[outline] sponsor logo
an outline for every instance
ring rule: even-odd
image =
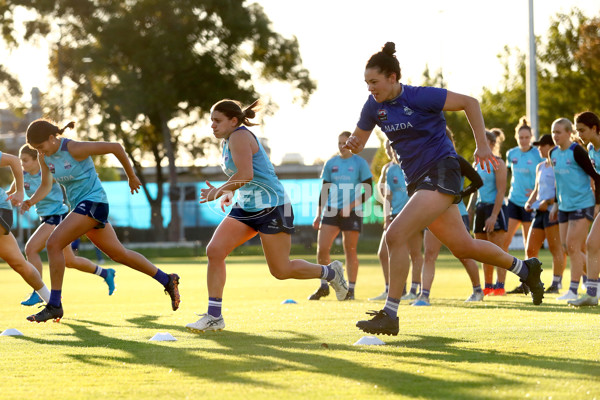
[[[399,123],[387,125],[384,125],[382,128],[385,133],[396,132],[394,131],[404,130],[410,128],[414,126],[409,122],[406,123]]]
[[[339,167],[335,165],[332,167],[332,172],[335,173],[339,171]]]
[[[530,165],[533,163],[532,160],[527,160],[527,164]]]
[[[354,167],[350,166],[348,169],[349,172],[353,172],[354,171]]]
[[[566,162],[567,165],[571,165],[572,163],[570,159],[567,159]]]
[[[517,158],[513,158],[512,161],[513,164],[517,164],[518,163],[518,159]]]
[[[385,109],[381,109],[377,111],[377,116],[379,120],[380,121],[387,121],[388,117],[387,112]]]
[[[71,168],[73,166],[69,163],[70,162],[66,160],[64,163],[64,169],[67,170]]]
[[[30,184],[27,182],[24,183],[24,188],[25,190],[29,190],[30,188]]]
[[[423,182],[427,183],[431,183],[432,181],[430,177],[428,176],[426,176],[423,180]]]
[[[406,106],[405,106],[403,110],[405,115],[409,116],[413,114],[414,112],[413,110]]]
[[[51,173],[54,174],[55,172],[55,168],[54,164],[50,163],[49,162],[48,166]]]
[[[393,178],[393,182],[394,184],[398,184],[399,182],[399,180],[397,176],[394,176]]]
[[[552,165],[555,166],[557,165],[557,163],[556,159],[552,158]]]

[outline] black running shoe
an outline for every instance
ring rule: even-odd
[[[32,322],[45,322],[51,319],[55,322],[60,322],[60,320],[63,316],[63,310],[62,305],[57,307],[47,304],[42,311],[36,314],[28,316],[27,319]]]
[[[559,294],[559,292],[560,288],[556,285],[552,285],[546,289],[545,292],[547,294]]]
[[[399,321],[398,317],[394,318],[390,317],[385,310],[378,311],[370,311],[366,313],[374,317],[370,320],[363,320],[357,322],[356,326],[364,332],[372,334],[397,335],[399,331]]]
[[[180,277],[176,274],[169,274],[169,281],[164,290],[171,298],[172,308],[174,312],[179,308],[180,302],[180,296],[178,288]]]
[[[355,292],[348,291],[345,298],[343,299],[346,300],[355,300],[354,293]]]
[[[330,293],[330,291],[329,286],[322,286],[314,293],[310,295],[308,299],[311,300],[319,300],[320,298],[328,296]]]
[[[529,294],[530,291],[528,287],[525,283],[523,283],[511,291],[507,292],[507,294],[525,294],[525,295]]]
[[[529,270],[529,274],[525,280],[520,280],[528,286],[531,293],[534,305],[538,305],[542,303],[542,300],[544,296],[544,286],[540,278],[542,270],[541,265],[543,264],[537,258],[533,258],[523,261],[527,266]]]

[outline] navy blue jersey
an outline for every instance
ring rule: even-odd
[[[446,134],[446,123],[443,113],[443,108],[446,100],[447,90],[433,87],[421,87],[402,85],[402,90],[398,97],[378,104],[371,95],[363,107],[359,121],[357,125],[360,130],[371,131],[377,124],[386,135],[399,156],[400,164],[405,174],[407,186],[419,178],[440,160],[451,156],[457,157],[454,147]]]

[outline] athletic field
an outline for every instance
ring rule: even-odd
[[[181,308],[172,313],[169,299],[157,282],[125,267],[117,266],[117,291],[110,297],[101,278],[68,269],[63,290],[64,319],[59,323],[30,324],[24,317],[39,310],[19,305],[30,289],[6,264],[0,264],[0,290],[4,310],[0,314],[0,331],[14,327],[25,335],[18,337],[0,336],[1,399],[297,399],[578,399],[600,398],[600,309],[574,309],[556,301],[557,295],[549,295],[541,306],[533,306],[529,297],[511,295],[473,304],[463,303],[471,291],[468,278],[459,262],[447,254],[441,254],[431,295],[432,307],[412,307],[402,301],[399,312],[401,333],[396,337],[381,336],[385,346],[353,346],[363,335],[354,325],[370,309],[380,309],[383,305],[365,300],[381,293],[384,281],[375,256],[362,256],[355,302],[337,302],[333,295],[314,303],[305,299],[318,285],[317,281],[279,281],[271,277],[261,256],[237,256],[230,259],[224,301],[225,331],[199,335],[188,332],[183,325],[199,318],[193,312],[205,313],[207,302],[205,259],[153,259],[165,272],[177,272],[181,277]],[[158,332],[170,332],[178,341],[158,342],[148,340]],[[542,253],[545,284],[551,280],[549,252]],[[518,282],[510,272],[506,286],[510,291]],[[294,299],[299,304],[280,304],[287,299]],[[49,285],[49,275],[46,269],[44,279]],[[569,281],[568,270],[562,285]]]

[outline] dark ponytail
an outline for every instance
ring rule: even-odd
[[[387,42],[384,46],[381,51],[372,55],[368,61],[366,65],[365,69],[373,68],[377,68],[380,72],[386,76],[390,76],[392,73],[396,73],[396,81],[399,81],[401,77],[401,71],[400,67],[399,62],[395,55],[396,51],[394,42]]]
[[[26,136],[26,142],[29,144],[36,145],[41,143],[47,140],[51,136],[60,135],[68,128],[73,129],[76,124],[72,121],[70,122],[61,129],[49,120],[43,119],[37,119],[30,124],[27,129]]]
[[[256,111],[259,106],[259,100],[255,101],[249,106],[242,111],[241,103],[235,100],[225,99],[218,102],[211,107],[211,111],[217,111],[223,114],[228,118],[231,119],[235,117],[238,121],[238,126],[244,125],[247,126],[254,126],[259,124],[252,123],[250,120],[256,116]]]
[[[592,130],[595,125],[596,129],[596,133],[600,135],[600,119],[594,112],[586,111],[575,115],[575,124],[580,123],[585,125]]]

